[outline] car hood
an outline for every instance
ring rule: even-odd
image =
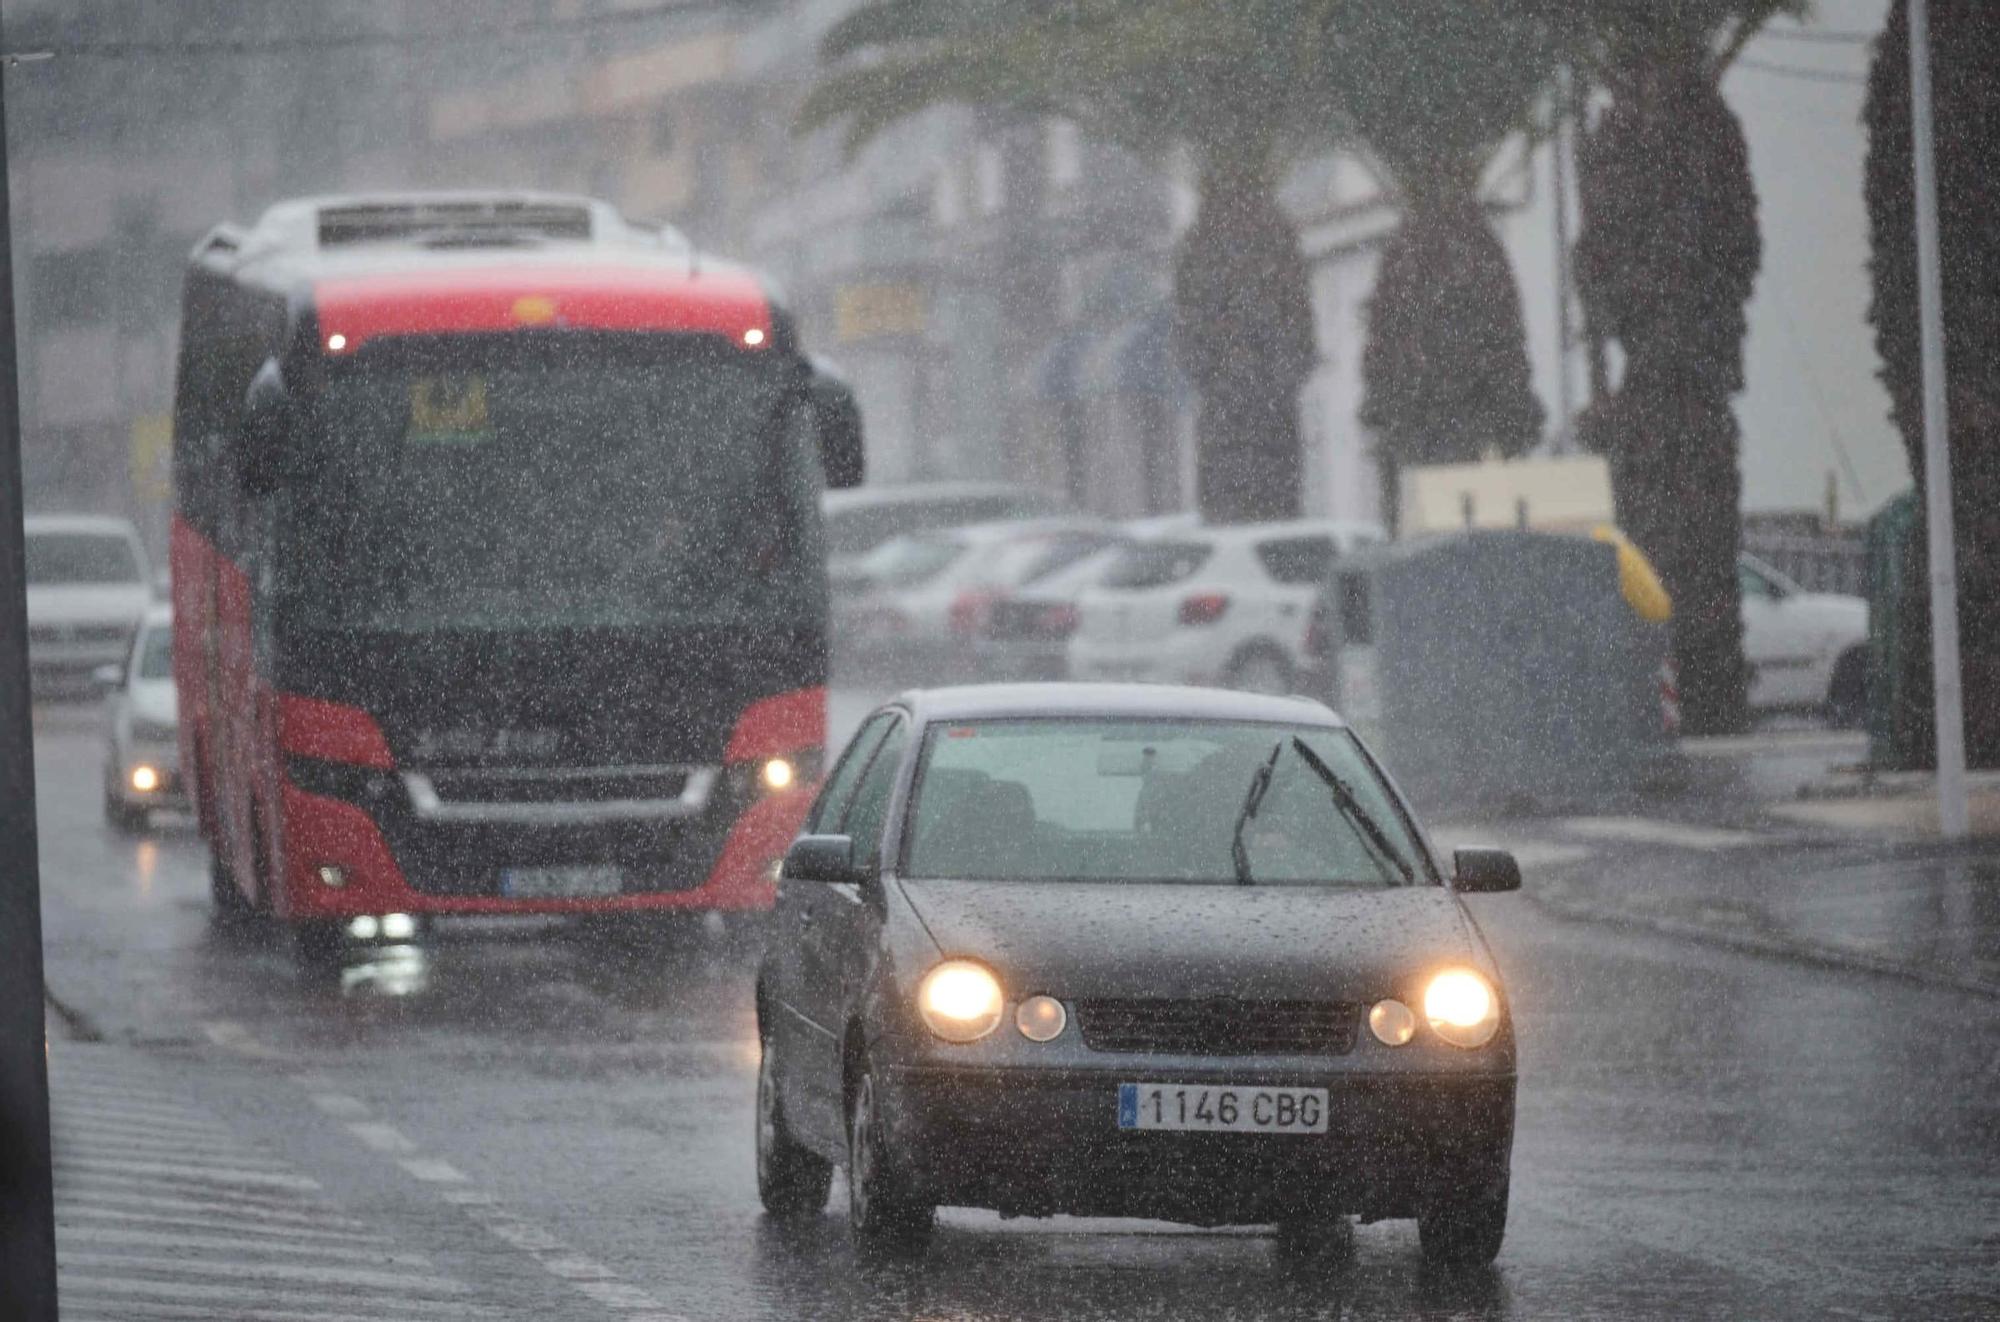
[[[141,680],[132,683],[128,692],[128,710],[132,716],[162,726],[176,725],[177,710],[176,691],[172,680]]]
[[[1858,634],[1865,634],[1868,626],[1868,602],[1863,598],[1849,595],[1820,593],[1801,593],[1794,599],[1799,609],[1809,612],[1814,620],[1830,626],[1840,625]]]
[[[903,892],[945,955],[981,959],[999,971],[1012,996],[1038,990],[1065,997],[1236,998],[1363,1000],[1410,992],[1426,973],[1446,963],[1485,962],[1454,896],[1437,886],[1369,890],[1267,886],[903,880]]]
[[[114,624],[135,626],[152,599],[144,584],[115,585],[78,585],[58,584],[27,588],[27,616],[31,625],[92,624]]]

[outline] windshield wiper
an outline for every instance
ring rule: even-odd
[[[1237,883],[1250,884],[1252,880],[1248,852],[1244,840],[1244,833],[1249,821],[1255,817],[1272,780],[1275,764],[1283,749],[1284,743],[1281,739],[1273,748],[1269,756],[1254,772],[1245,800],[1235,821],[1232,836],[1232,855]]]
[[[1297,736],[1290,741],[1301,758],[1327,785],[1336,804],[1349,821],[1358,828],[1367,843],[1400,874],[1405,885],[1414,883],[1414,871],[1408,862],[1402,857],[1380,825],[1362,806],[1347,783]]]

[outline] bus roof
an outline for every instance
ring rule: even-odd
[[[675,230],[630,223],[605,203],[553,193],[434,193],[311,198],[276,204],[251,229],[221,225],[196,249],[193,262],[213,275],[318,315],[323,345],[331,352],[351,352],[370,338],[387,335],[511,330],[541,326],[718,333],[753,345],[771,343],[777,312],[766,282],[745,268],[697,254]]]

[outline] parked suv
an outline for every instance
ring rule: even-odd
[[[140,540],[131,523],[117,518],[75,515],[29,515],[24,520],[29,653],[33,684],[38,692],[88,693],[91,674],[99,667],[124,661],[137,626],[151,599],[151,576]]]
[[[1301,668],[1313,604],[1336,556],[1384,539],[1381,530],[1368,524],[1321,520],[1199,528],[1131,545],[1078,600],[1076,626],[1069,645],[1069,672],[1073,678],[1224,685],[1258,692],[1289,693]]]

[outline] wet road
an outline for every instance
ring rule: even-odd
[[[749,1119],[755,1056],[745,941],[713,933],[665,955],[624,950],[570,929],[450,934],[425,966],[388,961],[351,970],[344,990],[303,986],[267,940],[219,937],[207,923],[205,851],[184,827],[136,840],[112,834],[97,811],[99,744],[87,711],[45,720],[38,742],[49,981],[72,1026],[53,1045],[68,1318],[248,1316],[253,1296],[275,1317],[886,1318],[1994,1316],[2000,1305],[2000,1018],[1992,1002],[1553,920],[1522,895],[1475,899],[1509,981],[1523,1057],[1512,1217],[1506,1248],[1490,1272],[1425,1273],[1409,1222],[1363,1226],[1330,1252],[1295,1259],[1258,1234],[1189,1232],[1140,1223],[1014,1222],[952,1212],[922,1269],[863,1269],[848,1252],[840,1210],[797,1232],[763,1222],[753,1188]],[[1640,885],[1665,854],[1636,846],[1610,859]],[[296,1229],[257,1238],[253,1219]]]

